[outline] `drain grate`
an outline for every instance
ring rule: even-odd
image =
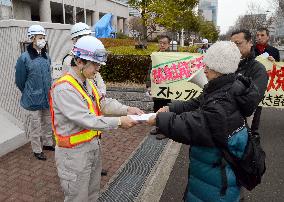
[[[153,167],[154,167],[164,148],[168,141],[168,139],[156,140],[155,136],[148,136],[148,137],[128,162],[118,175],[115,180],[111,183],[106,191],[102,193],[99,199],[99,202],[132,202],[137,197]]]

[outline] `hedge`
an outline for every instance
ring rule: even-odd
[[[108,55],[107,65],[106,66],[102,66],[100,72],[104,80],[108,82],[125,82],[127,81],[137,83],[145,83],[146,78],[147,76],[148,68],[150,67],[151,63],[151,59],[149,55],[144,56],[142,55],[115,55],[112,54]]]
[[[107,38],[100,38],[100,39],[104,45],[106,49],[107,48],[111,47],[124,46],[135,46],[135,40],[133,39],[123,39]]]

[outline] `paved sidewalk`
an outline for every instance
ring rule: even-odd
[[[48,158],[48,161],[40,161],[35,159],[31,150],[30,144],[27,144],[22,147],[0,158],[0,201],[15,201],[42,202],[40,201],[50,202],[63,201],[63,195],[60,187],[54,160],[54,153],[49,151],[45,152]],[[116,172],[125,161],[129,158],[130,154],[134,151],[144,138],[150,132],[150,125],[142,124],[128,130],[124,130],[120,129],[106,133],[102,138],[103,152],[103,168],[108,170],[108,175],[102,178],[101,189]]]

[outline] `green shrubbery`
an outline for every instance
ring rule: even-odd
[[[116,55],[110,54],[108,57],[107,65],[102,67],[100,71],[104,80],[110,82],[124,82],[128,81],[136,83],[143,83],[145,82],[148,70],[151,64],[151,60],[149,55]]]
[[[128,39],[107,38],[100,38],[100,39],[104,45],[107,49],[110,47],[129,46],[135,46],[135,40],[130,38]]]

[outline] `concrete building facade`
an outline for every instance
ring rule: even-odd
[[[93,26],[104,14],[109,13],[113,13],[113,27],[117,32],[121,32],[127,34],[128,32],[127,20],[129,16],[129,10],[128,5],[122,2],[114,0],[13,0],[12,3],[13,13],[14,19],[19,20],[37,21],[54,23],[73,24],[76,22],[86,22],[89,26]]]
[[[198,9],[199,11],[204,17],[207,21],[212,21],[216,26],[217,24],[217,20],[218,4],[218,0],[200,0],[199,2]]]

